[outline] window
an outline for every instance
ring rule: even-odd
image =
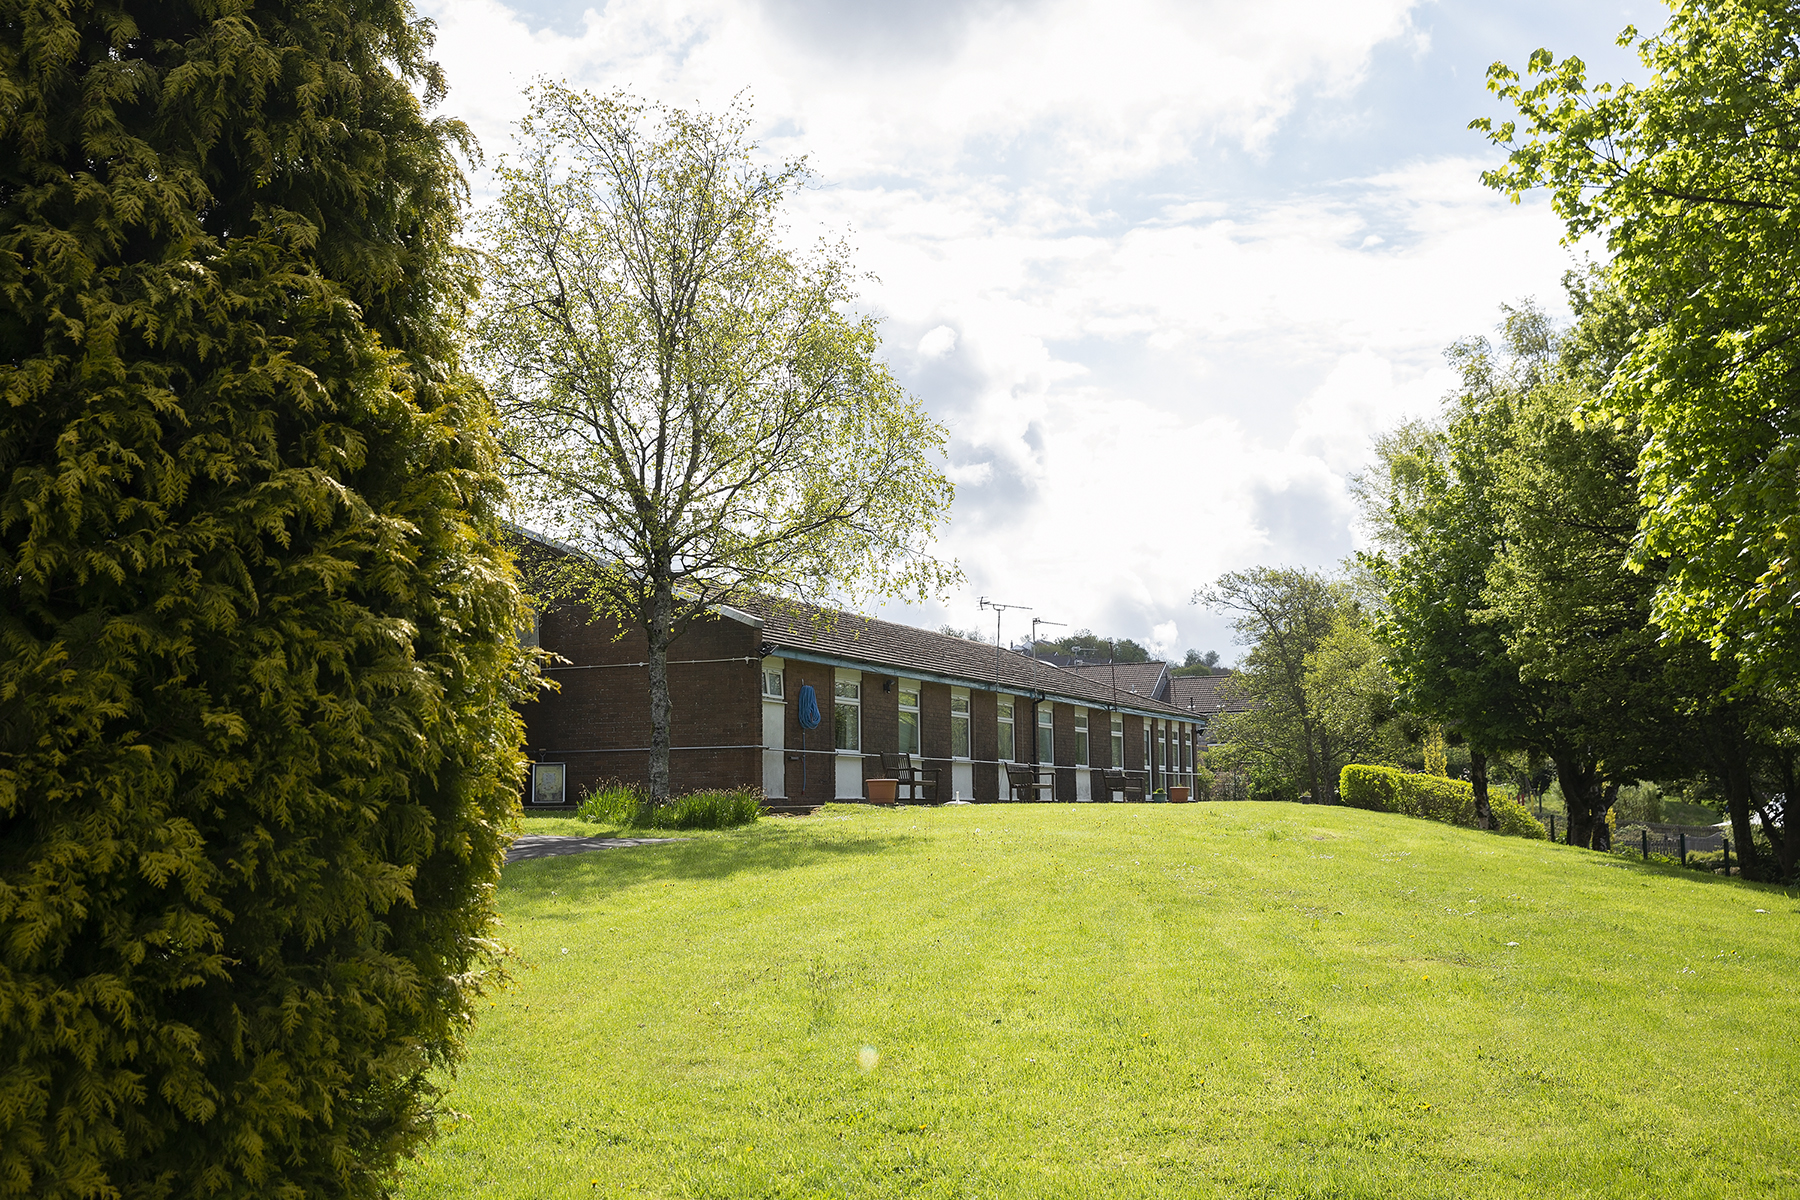
[[[916,755],[921,753],[920,730],[920,685],[915,681],[901,680],[899,684],[899,712],[898,749],[900,753]]]
[[[766,669],[762,670],[762,697],[773,699],[781,699],[784,695],[784,688],[783,673],[779,670]]]
[[[1014,697],[1000,694],[997,699],[998,742],[998,756],[1001,761],[1016,761],[1015,727],[1014,720]]]
[[[1048,702],[1039,705],[1037,711],[1037,761],[1041,764],[1054,764],[1053,744],[1052,705]]]
[[[1166,774],[1170,764],[1167,749],[1167,728],[1165,723],[1158,721],[1157,726],[1157,745],[1158,767]]]
[[[1143,770],[1154,772],[1154,765],[1152,754],[1152,732],[1150,720],[1144,720],[1143,725]]]
[[[953,689],[951,700],[951,754],[953,758],[967,758],[971,757],[970,736],[970,697],[967,689]]]
[[[1114,713],[1111,717],[1111,755],[1110,766],[1115,769],[1124,767],[1124,724],[1122,714]]]
[[[860,680],[839,680],[834,683],[834,728],[836,749],[840,751],[860,751]]]
[[[1074,716],[1075,762],[1076,766],[1087,766],[1089,762],[1089,738],[1088,713],[1084,710],[1078,710]]]
[[[538,613],[532,612],[527,620],[517,629],[517,639],[520,645],[526,647],[540,647],[541,618]]]

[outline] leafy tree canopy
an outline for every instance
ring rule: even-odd
[[[1571,237],[1604,232],[1620,298],[1643,322],[1592,410],[1630,413],[1645,431],[1636,480],[1643,516],[1632,559],[1640,568],[1663,563],[1653,609],[1658,625],[1676,634],[1701,638],[1718,653],[1791,684],[1800,677],[1800,431],[1800,312],[1794,301],[1794,280],[1800,277],[1800,228],[1792,221],[1800,189],[1800,10],[1776,0],[1693,0],[1675,5],[1667,28],[1647,38],[1628,28],[1619,42],[1635,46],[1653,76],[1646,86],[1589,84],[1582,60],[1538,50],[1522,76],[1501,63],[1489,69],[1489,87],[1517,108],[1519,121],[1473,123],[1509,152],[1508,162],[1483,178],[1516,198],[1527,189],[1547,187]]]
[[[458,370],[447,332],[467,287],[452,245],[462,181],[453,158],[459,130],[422,112],[443,91],[420,25],[404,2],[116,5],[80,1],[10,5],[0,33],[0,873],[0,1196],[377,1196],[432,1124],[435,1071],[456,1061],[491,944],[493,892],[518,784],[519,596],[495,540],[499,489],[483,394]]]

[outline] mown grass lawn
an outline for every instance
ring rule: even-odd
[[[1221,1197],[1800,1197],[1800,902],[1775,889],[1381,814],[1273,804],[836,809],[680,843],[520,863],[506,869],[501,900],[517,983],[486,1010],[450,1100],[465,1116],[407,1172],[405,1197]],[[529,832],[595,832],[593,827],[527,822]]]

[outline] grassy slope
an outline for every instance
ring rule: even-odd
[[[1772,889],[1379,814],[1286,805],[1010,806],[828,812],[675,844],[509,866],[501,899],[519,982],[486,1013],[450,1102],[468,1115],[408,1173],[405,1197],[708,1196],[1800,1196],[1794,1156],[1799,904]],[[858,1065],[865,1045],[881,1055],[872,1072]]]

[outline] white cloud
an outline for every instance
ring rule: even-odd
[[[924,358],[940,358],[950,353],[956,346],[957,336],[955,330],[946,325],[938,325],[925,334],[918,342],[918,353]]]
[[[1191,591],[1223,571],[1266,560],[1325,564],[1351,546],[1342,476],[1365,462],[1369,433],[1432,409],[1450,383],[1439,352],[1452,338],[1491,327],[1498,303],[1531,293],[1552,304],[1567,258],[1546,205],[1511,206],[1477,181],[1486,160],[1423,157],[1255,194],[1219,190],[1200,164],[1226,152],[1248,163],[1280,161],[1282,128],[1302,96],[1352,97],[1383,42],[1423,55],[1429,44],[1409,19],[1415,0],[1286,1],[1262,4],[1076,0],[911,10],[847,4],[824,19],[794,0],[797,17],[776,0],[614,0],[591,9],[576,36],[539,30],[497,0],[424,0],[452,86],[451,109],[471,122],[491,155],[503,149],[522,86],[539,73],[714,111],[751,86],[760,138],[772,154],[807,154],[820,179],[789,210],[794,241],[847,231],[872,282],[863,301],[883,318],[897,372],[951,430],[957,509],[940,545],[969,572],[967,593],[915,616],[971,626],[981,593],[1035,606],[1040,616],[1174,646],[1177,613],[1197,645],[1226,650],[1221,619],[1187,607]]]

